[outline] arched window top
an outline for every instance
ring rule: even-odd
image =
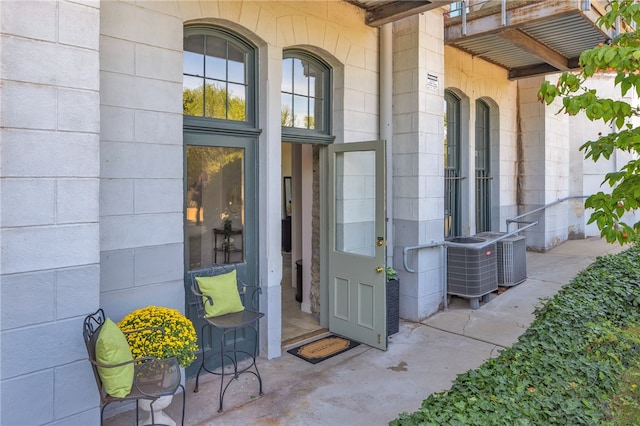
[[[183,115],[250,124],[255,122],[255,50],[253,46],[228,31],[212,27],[195,26],[185,28],[183,48]]]
[[[298,50],[289,50],[284,52],[283,57],[281,95],[281,124],[283,128],[283,134],[322,134],[326,135],[330,133],[331,83],[331,69],[324,61],[304,51]]]

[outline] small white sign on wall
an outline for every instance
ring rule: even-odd
[[[428,74],[427,75],[427,88],[433,90],[438,90],[438,78],[436,75]]]

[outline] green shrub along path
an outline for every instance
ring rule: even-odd
[[[424,400],[420,410],[411,414],[403,413],[389,424],[393,425],[563,425],[640,424],[640,411],[631,412],[630,419],[619,423],[609,407],[624,397],[624,406],[640,407],[640,383],[629,383],[629,371],[635,371],[636,378],[640,361],[640,247],[636,244],[624,252],[599,258],[535,311],[536,319],[514,345],[501,351],[497,357],[488,360],[478,368],[458,375],[450,390],[433,394]]]

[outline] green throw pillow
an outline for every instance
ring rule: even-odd
[[[236,276],[236,269],[231,272],[211,277],[196,277],[196,280],[203,295],[210,296],[213,300],[213,307],[207,297],[203,297],[203,302],[205,309],[205,317],[214,317],[232,313],[241,312],[244,308],[238,290]]]
[[[100,328],[95,347],[96,355],[96,361],[101,364],[110,365],[122,363],[133,359],[129,345],[125,336],[115,323],[110,318],[106,318],[105,322]],[[104,386],[106,393],[114,397],[123,397],[129,394],[133,385],[134,373],[134,365],[133,363],[114,368],[98,367],[98,372]]]

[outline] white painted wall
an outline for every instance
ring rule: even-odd
[[[608,184],[602,185],[605,175],[610,172],[617,171],[632,158],[631,154],[620,151],[616,151],[609,159],[600,158],[597,162],[584,158],[584,152],[579,150],[580,146],[585,142],[597,139],[599,133],[605,135],[612,132],[612,128],[601,121],[592,122],[588,120],[583,113],[570,120],[572,165],[571,166],[571,195],[589,195],[602,191],[606,193],[611,191]],[[572,210],[569,214],[569,220],[573,222],[573,227],[569,230],[579,235],[592,236],[601,234],[595,223],[587,224],[592,209],[584,211],[584,200],[580,200],[572,204]],[[620,88],[614,86],[615,74],[602,74],[595,76],[587,81],[587,87],[597,90],[599,97],[620,98]],[[626,213],[624,219],[629,226],[640,220],[640,213]],[[637,95],[631,90],[622,100],[634,106],[638,105]]]

